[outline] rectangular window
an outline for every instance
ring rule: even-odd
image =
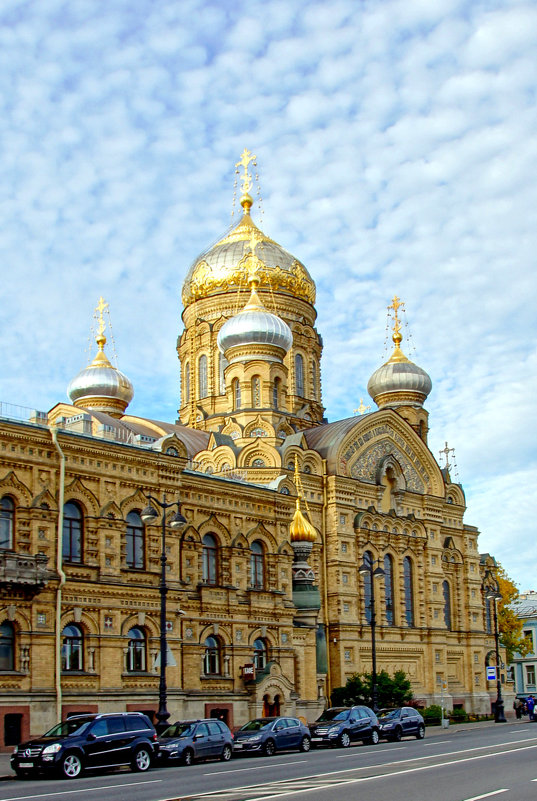
[[[342,544],[341,542],[341,551],[342,553],[346,553],[347,551],[347,543],[343,542]]]
[[[535,687],[535,665],[526,665],[526,682],[527,688]]]
[[[348,584],[348,574],[342,574],[342,583],[344,584]]]
[[[432,556],[431,559],[431,564],[435,566],[437,561],[436,556]]]
[[[343,611],[345,612],[349,612],[349,605],[348,603],[344,603],[343,606]]]

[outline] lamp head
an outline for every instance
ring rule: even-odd
[[[385,572],[383,568],[379,566],[373,571],[373,574],[372,574],[374,578],[381,578],[385,576]]]
[[[358,571],[360,575],[372,574],[372,567],[365,561],[359,566]]]
[[[186,518],[182,515],[180,511],[178,510],[175,515],[171,519],[169,524],[172,529],[176,530],[180,530],[184,529],[184,528],[187,523]]]
[[[151,504],[148,504],[141,513],[140,517],[144,524],[149,524],[153,522],[157,518],[158,514],[157,512]]]

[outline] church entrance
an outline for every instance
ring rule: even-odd
[[[281,715],[280,706],[280,695],[276,694],[273,698],[268,694],[263,695],[263,717],[272,717]]]

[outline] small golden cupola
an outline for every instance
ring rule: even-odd
[[[98,330],[96,340],[98,351],[92,362],[72,379],[68,386],[67,393],[73,405],[79,408],[103,412],[117,418],[122,416],[134,395],[133,387],[129,379],[110,362],[104,351],[104,347],[106,343],[104,312],[108,309],[108,305],[101,296],[96,310],[98,317]]]
[[[301,504],[300,497],[297,497],[296,502],[296,508],[290,527],[290,535],[291,543],[305,542],[309,543],[313,543],[317,540],[317,535],[314,527],[309,522],[301,511]]]

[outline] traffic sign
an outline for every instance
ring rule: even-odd
[[[487,672],[487,681],[497,680],[495,679],[497,678],[496,671],[496,667],[494,666],[487,666],[486,670]]]

